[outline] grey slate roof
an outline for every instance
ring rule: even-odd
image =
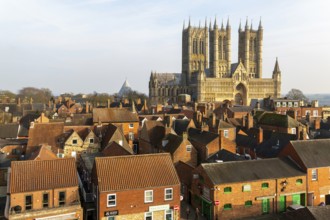
[[[219,137],[218,134],[217,134],[210,132],[206,131],[202,131],[198,129],[192,128],[191,127],[188,131],[188,138],[191,142],[192,141],[206,145],[208,144]]]
[[[253,107],[249,106],[235,106],[233,107],[228,107],[228,111],[229,110],[232,112],[251,112],[253,109]]]
[[[306,174],[298,168],[293,162],[288,159],[273,158],[273,159],[252,160],[244,161],[240,161],[221,163],[211,163],[201,164],[206,173],[215,185],[220,184],[232,183],[243,182],[256,181],[266,179],[270,179],[288,177],[301,176]]]
[[[164,149],[165,151],[170,153],[172,154],[177,150],[181,143],[182,143],[183,139],[182,137],[174,134],[168,133],[170,134],[166,135],[164,139],[167,140],[168,140],[168,142],[165,146]]]
[[[100,152],[97,152],[95,153],[91,153],[81,154],[81,158],[84,163],[86,168],[87,168],[88,172],[90,172],[91,173],[96,156],[97,157],[101,157],[105,156]]]
[[[221,150],[211,155],[207,160],[207,162],[212,163],[218,162],[216,161],[218,160],[222,160],[224,162],[235,161],[239,161],[246,160],[243,155],[238,155],[224,149],[221,149]]]
[[[330,166],[330,139],[321,139],[315,140],[294,141],[290,141],[293,147],[306,167],[308,168],[325,167]]]
[[[173,123],[173,128],[176,133],[176,134],[181,135],[182,135],[184,131],[185,133],[187,130],[188,125],[189,127],[190,120],[180,119],[176,119]]]
[[[19,126],[19,124],[15,123],[12,123],[8,124],[1,124],[0,127],[0,138],[7,139],[17,138],[18,134]]]

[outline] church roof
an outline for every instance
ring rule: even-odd
[[[120,95],[118,96],[123,96],[127,94],[131,91],[132,91],[132,90],[127,80],[125,80],[125,81],[118,93]]]
[[[180,83],[181,78],[181,74],[177,73],[155,73],[154,76],[156,78],[159,85],[179,85]]]

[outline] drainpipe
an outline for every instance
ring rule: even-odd
[[[275,196],[274,200],[275,198],[274,205],[274,209],[273,213],[277,213],[278,209],[277,211],[278,202],[278,198],[277,200],[278,194],[278,179],[275,179],[276,186],[275,189]]]
[[[6,219],[9,219],[9,215],[10,203],[10,189],[9,191],[10,185],[10,179],[11,169],[9,166],[7,174],[7,189],[6,202],[5,211],[4,216],[5,214]]]

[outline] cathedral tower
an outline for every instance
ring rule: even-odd
[[[212,30],[210,26],[210,71],[213,77],[219,78],[223,78],[230,77],[231,67],[231,28],[229,24],[229,20],[228,18],[226,27],[225,29],[222,21],[221,27],[220,29],[218,28],[217,21],[215,19],[213,30]]]
[[[187,86],[192,82],[192,74],[200,69],[204,70],[208,68],[208,30],[206,20],[203,28],[199,23],[199,27],[192,27],[190,23],[190,18],[187,28],[183,27],[182,40],[182,85]]]
[[[261,19],[259,25],[258,30],[253,30],[252,26],[252,22],[250,29],[248,24],[248,20],[246,20],[246,24],[243,32],[240,23],[239,32],[239,52],[238,57],[240,61],[241,59],[243,63],[250,78],[262,78],[262,53],[263,33],[263,29],[261,23]]]

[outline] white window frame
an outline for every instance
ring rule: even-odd
[[[147,203],[152,203],[153,201],[153,190],[145,190],[144,195],[144,202]],[[147,200],[147,193],[150,192],[151,192],[151,201],[149,197]]]
[[[224,137],[227,138],[229,137],[229,130],[224,130]]]
[[[251,185],[249,184],[244,184],[243,187],[242,191],[245,192],[250,192],[251,190]]]
[[[171,218],[169,219],[173,220],[173,210],[171,209],[167,209],[169,210],[165,210],[164,213],[164,219],[168,219],[166,217],[169,213],[171,216]]]
[[[165,188],[164,191],[164,197],[165,201],[173,200],[173,188]],[[170,194],[171,198],[166,198],[168,194],[169,196]],[[167,189],[168,190],[172,191],[169,193],[167,193]]]
[[[305,113],[306,117],[309,113],[309,116],[311,116],[311,111],[310,110],[306,110]]]
[[[186,145],[186,150],[187,152],[191,152],[192,148],[192,145]]]
[[[291,132],[292,134],[296,134],[296,128],[291,128]]]
[[[89,138],[89,142],[90,144],[94,144],[94,138]],[[92,141],[91,142],[91,140],[92,140]]]
[[[294,107],[298,107],[298,102],[294,102]]]
[[[287,105],[287,103],[286,102],[282,102],[282,107],[286,107]]]
[[[313,117],[318,117],[318,110],[313,110]]]
[[[130,129],[134,128],[134,124],[132,123],[130,123],[129,126],[129,128],[132,128]]]
[[[135,141],[134,140],[134,133],[133,132],[129,132],[129,140]]]
[[[107,207],[115,207],[117,205],[116,202],[116,194],[107,194]],[[109,201],[114,201],[115,204],[113,205],[114,204],[110,205],[112,204],[109,205]],[[114,199],[109,199],[109,196],[114,196]]]
[[[281,107],[281,103],[280,102],[276,102],[276,107]]]
[[[153,218],[153,212],[145,212],[144,218],[145,220],[148,218],[146,217],[151,217],[152,220]]]
[[[317,181],[318,179],[318,170],[316,169],[312,169],[311,172],[311,177],[312,181]]]
[[[292,102],[288,102],[288,107],[292,107]]]

